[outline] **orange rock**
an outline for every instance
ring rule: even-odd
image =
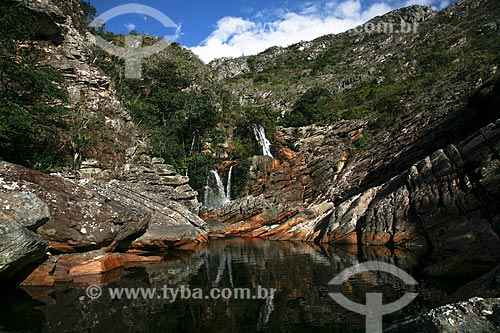
[[[151,256],[147,257],[129,253],[122,254],[118,253],[110,253],[90,252],[82,254],[69,254],[53,257],[33,271],[21,284],[23,286],[53,287],[55,283],[62,282],[71,282],[79,284],[107,284],[115,281],[120,278],[123,273],[122,267],[132,267],[140,265],[160,262],[164,259],[159,256]]]
[[[134,264],[139,263],[149,263],[160,262],[164,259],[160,256],[141,256],[129,253],[124,253],[126,254],[120,254],[121,260],[122,260],[124,265]]]
[[[363,137],[363,128],[356,130],[348,133],[348,135],[351,141],[354,141]]]
[[[84,262],[77,266],[73,267],[69,269],[69,275],[73,277],[79,276],[90,275],[98,275],[118,268],[123,267],[123,260],[121,260],[120,256],[116,254],[107,254],[100,256],[96,257],[86,262]]]
[[[20,285],[28,287],[34,286],[45,287],[50,287],[54,286],[55,281],[54,277],[50,274],[53,270],[57,263],[51,262],[46,262],[40,266],[31,273]]]
[[[363,235],[363,244],[374,245],[384,245],[391,241],[391,235],[388,233],[382,233],[382,234],[370,232],[365,232]]]
[[[339,234],[331,235],[328,241],[334,244],[358,244],[358,240],[357,233],[354,231],[349,233],[343,234]]]

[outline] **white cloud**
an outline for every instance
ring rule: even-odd
[[[132,23],[128,23],[124,25],[126,26],[125,27],[130,31],[134,30],[136,29],[136,25]]]
[[[442,1],[436,0],[407,0],[405,4],[405,6],[418,5],[426,6],[430,7],[435,10],[440,10],[447,7],[451,4],[452,0],[440,0]]]
[[[369,8],[363,9],[359,0],[348,0],[338,3],[333,1],[327,2],[322,6],[314,5],[307,5],[300,11],[296,13],[282,13],[273,19],[262,22],[263,15],[257,15],[252,19],[247,19],[232,17],[225,17],[218,22],[215,31],[200,45],[190,49],[204,61],[208,62],[216,58],[225,57],[238,57],[244,55],[252,55],[263,51],[272,46],[287,46],[301,41],[310,40],[327,34],[343,32],[365,22],[374,17],[385,13],[394,8],[383,2],[372,4]]]
[[[361,7],[361,3],[358,1],[346,1],[344,2],[339,4],[336,9],[335,13],[337,17],[350,18],[354,18],[359,16],[360,15]]]

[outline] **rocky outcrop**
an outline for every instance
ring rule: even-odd
[[[98,50],[91,42],[91,34],[87,35],[87,27],[82,27],[84,20],[79,0],[62,1],[58,0],[41,1],[7,0],[22,3],[33,15],[33,20],[43,34],[34,38],[27,44],[41,54],[40,66],[50,68],[61,74],[64,80],[58,84],[67,95],[67,99],[59,103],[71,116],[65,120],[71,129],[71,133],[66,133],[64,127],[58,130],[69,137],[65,143],[65,148],[69,149],[74,156],[74,164],[83,163],[83,172],[89,172],[85,161],[96,161],[103,170],[113,169],[115,165],[122,165],[133,158],[133,154],[127,157],[126,150],[132,148],[139,154],[148,149],[146,141],[133,124],[129,113],[119,100],[110,78],[97,65],[98,58],[97,54]]]
[[[169,200],[178,202],[184,205],[194,214],[198,214],[202,204],[197,200],[198,192],[194,191],[189,184],[189,178],[178,174],[173,166],[164,163],[164,160],[160,158],[150,158],[146,157],[139,165],[127,164],[120,172],[117,178],[121,183],[127,184],[130,189],[139,189],[143,192],[149,192],[149,195],[156,195],[158,200]]]
[[[34,1],[14,0],[10,0],[24,6],[33,12],[39,27],[38,32],[42,34],[36,37],[41,38],[39,39],[50,41],[56,45],[60,45],[64,39],[64,34],[62,26],[66,22],[66,17],[62,11],[58,7],[47,1]]]
[[[50,217],[49,207],[35,195],[30,192],[20,192],[19,184],[8,185],[3,178],[0,178],[0,216],[8,219],[19,224],[28,229],[34,231],[46,222],[47,222]]]
[[[409,247],[426,246],[460,255],[454,258],[455,270],[445,262],[427,269],[428,274],[439,276],[451,274],[455,277],[462,275],[458,272],[465,262],[472,265],[470,271],[476,270],[486,263],[490,265],[500,258],[500,241],[498,231],[498,214],[496,204],[500,198],[497,184],[500,179],[498,153],[500,149],[500,121],[487,126],[457,145],[450,145],[445,149],[439,150],[414,165],[410,169],[381,186],[369,189],[363,193],[344,202],[332,211],[327,231],[320,240],[324,242],[386,245],[390,244]],[[465,276],[473,272],[463,272]]]
[[[44,221],[29,222],[36,210],[26,211],[27,205],[22,206],[21,212],[16,215],[20,223],[31,224],[32,228],[48,242],[50,248],[60,252],[79,252],[98,249],[109,251],[119,248],[125,249],[132,248],[143,250],[175,248],[186,248],[207,241],[205,222],[198,217],[196,213],[199,208],[195,193],[187,184],[189,178],[178,175],[171,166],[163,164],[161,160],[155,160],[154,164],[147,166],[128,165],[123,169],[122,180],[109,181],[86,179],[79,180],[78,185],[71,181],[65,180],[57,176],[51,176],[8,163],[0,162],[0,174],[4,187],[26,191],[18,201],[5,198],[7,206],[10,210],[22,200],[37,195],[43,208],[37,210],[46,213]],[[47,209],[51,212],[51,218],[47,221]],[[186,206],[191,206],[191,212]]]
[[[250,69],[246,59],[244,58],[231,59],[229,58],[219,58],[221,59],[216,59],[209,64],[216,70],[213,72],[217,73],[217,80],[225,80],[246,73],[250,72]]]
[[[324,206],[322,199],[327,199],[323,195],[331,184],[335,182],[343,170],[346,164],[348,153],[354,141],[362,136],[362,122],[342,122],[337,126],[312,126],[300,128],[282,128],[277,134],[276,153],[276,159],[265,156],[253,156],[250,161],[249,174],[252,184],[243,191],[247,196],[233,201],[221,208],[209,211],[201,216],[207,221],[216,222],[225,224],[227,235],[242,235],[246,237],[267,235],[272,230],[275,237],[287,226],[275,229],[286,222],[290,225],[297,225],[299,221],[314,219],[323,213],[317,214],[318,206]]]
[[[123,272],[121,269],[125,267],[130,267],[152,263],[157,263],[162,261],[162,257],[155,256],[149,257],[138,256],[134,254],[114,253],[106,253],[102,251],[95,251],[82,254],[67,254],[51,257],[44,263],[35,269],[20,285],[24,287],[53,287],[58,283],[67,283],[69,282],[80,285],[99,285],[112,283],[120,278]]]
[[[237,235],[285,240],[300,240],[342,244],[365,244],[428,248],[447,253],[442,261],[436,254],[435,263],[427,268],[427,274],[438,276],[450,276],[467,278],[485,273],[500,259],[500,240],[498,230],[498,208],[496,204],[500,198],[498,187],[500,164],[499,160],[500,120],[486,126],[459,143],[448,145],[417,162],[406,170],[378,186],[370,187],[359,193],[337,202],[327,200],[305,206],[278,204],[276,200],[284,189],[273,191],[273,182],[266,183],[266,190],[262,195],[236,200],[223,208],[206,213],[204,219],[225,223],[226,235]],[[334,181],[342,181],[347,172],[342,164],[342,153],[350,148],[349,140],[357,130],[346,131],[344,144],[337,144],[331,154],[321,153],[325,160],[311,165],[333,163],[341,166],[324,170]],[[301,139],[301,145],[318,145],[318,135],[309,140]],[[319,145],[321,151],[328,148]],[[275,193],[267,198],[266,193]]]
[[[147,159],[138,165],[127,164],[119,174],[118,179],[107,181],[92,179],[85,179],[78,181],[81,185],[95,192],[112,199],[125,205],[147,213],[151,216],[151,220],[144,234],[133,241],[130,246],[135,249],[142,250],[149,250],[175,248],[184,248],[206,242],[207,238],[206,223],[197,215],[201,205],[197,200],[197,193],[188,184],[189,178],[179,175],[172,166],[165,164],[162,159]]]
[[[103,248],[110,250],[115,248],[120,243],[135,235],[137,236],[144,232],[150,220],[150,215],[145,212],[126,206],[83,188],[61,178],[44,174],[15,165],[0,161],[0,175],[6,187],[32,193],[48,205],[51,215],[48,221],[36,229],[36,232],[46,240],[51,249],[62,252],[72,252]]]
[[[340,121],[333,126],[317,126],[315,125],[297,128],[284,128],[280,129],[277,135],[279,154],[279,158],[288,158],[288,156],[293,156],[292,160],[302,162],[293,164],[302,166],[302,174],[307,176],[310,180],[309,183],[304,183],[299,185],[306,186],[307,191],[304,194],[303,201],[307,204],[320,202],[328,197],[325,195],[331,187],[338,184],[339,178],[343,173],[348,164],[348,159],[355,142],[363,137],[363,128],[367,123],[363,121]],[[292,168],[291,173],[295,170],[297,168]]]
[[[210,225],[214,226],[220,224],[224,226],[222,230],[218,229],[210,232],[218,237],[230,236],[253,237],[257,237],[264,233],[271,227],[282,223],[299,212],[299,208],[283,201],[279,204],[274,200],[267,199],[263,194],[259,196],[250,196],[230,202],[229,204],[215,210],[202,214],[202,218]]]
[[[412,332],[433,333],[437,332],[444,333],[467,333],[471,332],[492,333],[500,331],[500,298],[485,299],[481,298],[472,298],[469,300],[443,306],[432,310],[416,318],[394,326],[387,329],[387,332]]]

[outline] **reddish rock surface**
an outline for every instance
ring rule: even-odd
[[[123,268],[133,267],[139,265],[161,262],[163,257],[155,256],[146,257],[128,253],[123,254],[119,253],[106,253],[99,251],[80,254],[68,254],[52,257],[32,272],[21,285],[27,287],[51,287],[60,282],[72,282],[78,284],[107,284],[115,281],[121,277]]]

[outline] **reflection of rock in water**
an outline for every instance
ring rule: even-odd
[[[364,329],[364,318],[342,308],[329,298],[328,293],[334,291],[327,284],[335,275],[357,263],[360,258],[395,263],[407,270],[415,270],[420,259],[409,253],[392,253],[384,248],[363,249],[359,254],[356,248],[323,248],[302,243],[278,242],[239,239],[215,241],[191,253],[172,252],[166,262],[125,270],[121,279],[109,287],[134,288],[160,287],[167,285],[174,288],[183,285],[192,288],[201,288],[207,293],[214,285],[218,288],[250,288],[254,290],[259,286],[278,289],[274,297],[260,300],[178,300],[174,303],[162,299],[112,300],[108,296],[92,302],[85,298],[85,289],[56,289],[52,295],[44,294],[44,305],[30,305],[46,318],[40,321],[46,331],[145,331],[152,332],[205,331],[230,332],[266,330],[297,331],[306,330],[351,332]],[[397,279],[383,274],[368,273],[350,279],[338,289],[355,302],[363,303],[367,291],[384,292],[384,302],[397,300],[405,291]],[[403,315],[415,314],[444,298],[447,290],[422,279],[417,291],[422,295]],[[5,304],[6,300],[0,300],[0,304]]]

